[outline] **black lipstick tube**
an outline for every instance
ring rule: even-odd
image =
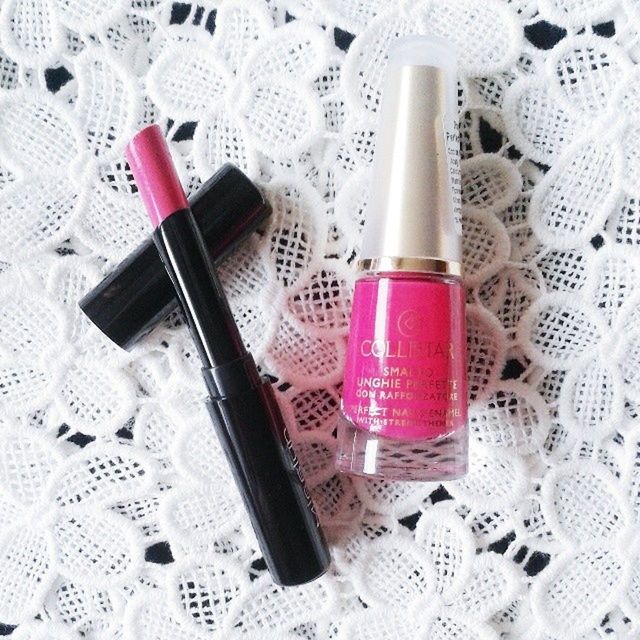
[[[80,300],[79,307],[101,331],[122,348],[130,349],[143,337],[179,306],[173,286],[160,259],[152,238],[148,238],[132,252],[109,274]],[[216,266],[244,239],[268,218],[271,208],[251,180],[236,167],[226,163],[189,198],[189,204],[204,238],[213,261]]]
[[[202,373],[209,393],[208,409],[244,501],[268,568],[275,582],[282,585],[296,585],[311,581],[324,573],[329,566],[330,556],[309,494],[305,486],[287,434],[285,423],[269,382],[261,379],[254,361],[245,348],[201,234],[177,178],[166,143],[159,128],[155,125],[144,129],[135,136],[127,148],[127,157],[150,217],[156,226],[152,237],[175,289],[203,365]]]

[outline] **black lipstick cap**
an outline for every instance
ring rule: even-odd
[[[150,237],[125,259],[100,283],[80,300],[79,305],[92,322],[114,342],[127,350],[179,306],[172,283],[162,263],[153,241]],[[214,263],[218,263],[271,214],[270,207],[252,181],[232,164],[225,164],[188,200]]]

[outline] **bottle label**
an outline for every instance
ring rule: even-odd
[[[355,289],[343,389],[342,408],[344,416],[358,427],[384,436],[410,440],[430,439],[444,436],[466,425],[467,415],[465,308],[464,291],[461,284],[442,281],[429,277],[372,277],[359,279]]]
[[[445,150],[449,174],[452,211],[456,233],[462,234],[461,193],[460,146],[460,139],[458,123],[454,118],[444,122],[443,128],[444,132]]]

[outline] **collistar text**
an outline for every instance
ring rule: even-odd
[[[444,342],[397,340],[383,340],[379,339],[371,340],[367,339],[362,341],[360,345],[360,354],[364,357],[373,357],[378,358],[382,357],[395,358],[447,358],[452,359],[454,356],[454,345],[450,342]]]

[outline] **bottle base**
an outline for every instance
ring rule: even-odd
[[[461,428],[439,438],[428,440],[403,440],[384,437],[356,427],[352,422],[342,417],[338,426],[338,446],[336,464],[338,471],[352,475],[390,480],[413,481],[438,481],[453,480],[464,476],[468,469],[468,433],[466,428]]]

